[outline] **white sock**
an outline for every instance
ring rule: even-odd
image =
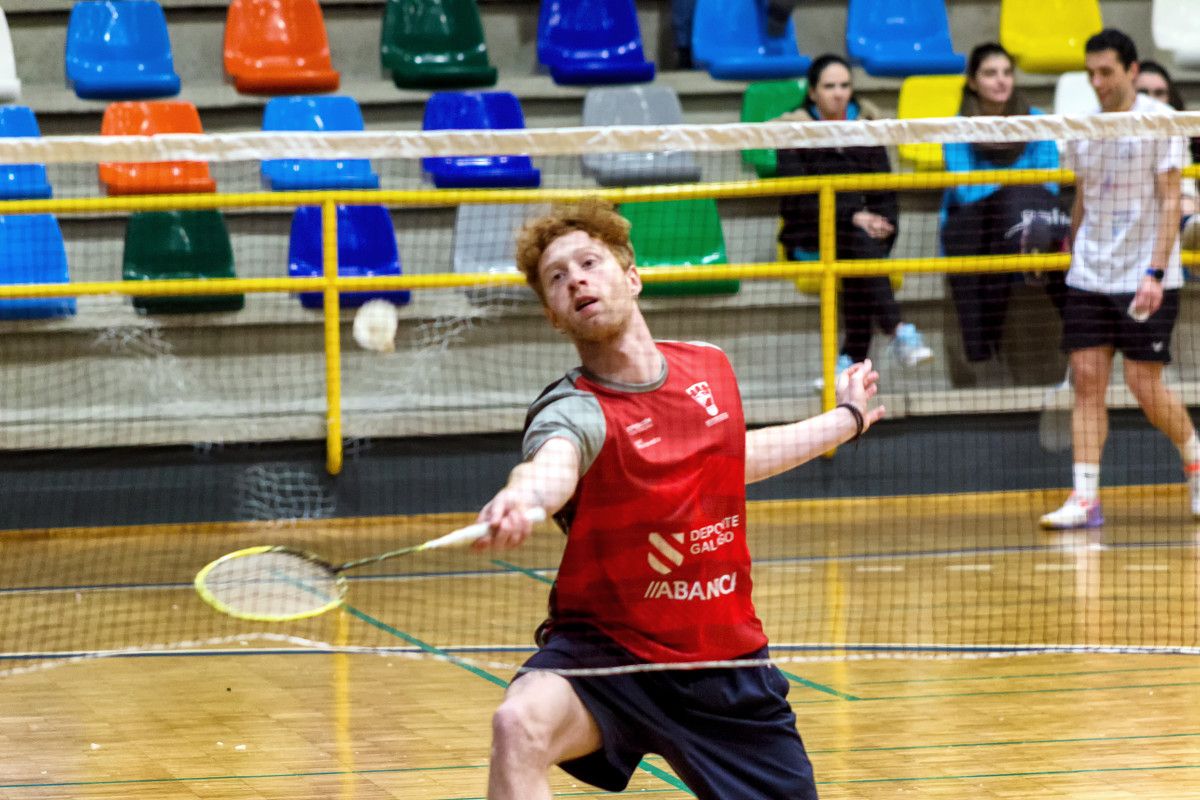
[[[1185,467],[1196,463],[1200,458],[1200,437],[1194,432],[1183,445],[1179,447],[1181,458]]]
[[[1073,466],[1073,483],[1075,495],[1080,499],[1087,501],[1095,501],[1098,496],[1100,465],[1076,462]]]

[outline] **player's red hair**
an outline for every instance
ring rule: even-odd
[[[606,245],[623,269],[628,269],[634,262],[634,253],[629,235],[631,223],[617,213],[612,203],[598,198],[586,198],[576,203],[555,205],[550,212],[526,223],[518,234],[516,248],[516,262],[531,287],[544,301],[544,293],[540,281],[540,261],[547,247],[558,238],[576,231],[581,231]]]

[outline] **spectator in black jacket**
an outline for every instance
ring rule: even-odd
[[[838,362],[838,373],[866,358],[875,325],[892,337],[891,352],[903,366],[914,366],[933,357],[915,326],[903,320],[888,276],[843,278],[841,300],[844,335]],[[895,191],[841,191],[836,194],[836,251],[838,259],[888,258],[895,242],[898,220],[898,206]],[[780,118],[789,121],[878,119],[880,115],[873,105],[854,96],[849,66],[843,58],[828,53],[815,59],[807,74],[807,97],[801,108]],[[868,147],[779,149],[778,154],[778,176],[797,176],[890,172],[892,167],[885,147]],[[814,260],[819,247],[818,200],[816,193],[783,197],[781,204],[782,227],[779,240],[792,260]]]

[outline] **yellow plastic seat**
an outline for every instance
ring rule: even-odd
[[[898,117],[902,119],[918,119],[952,117],[957,115],[961,106],[962,90],[966,78],[960,75],[933,75],[929,76],[913,76],[905,79],[902,83],[898,101]],[[941,144],[936,143],[900,144],[898,150],[901,159],[912,164],[917,171],[938,171],[943,169],[944,162]]]
[[[1014,58],[1018,67],[1025,72],[1053,74],[1084,69],[1084,47],[1087,39],[1104,28],[1098,0],[1002,0],[1000,14],[1000,42]]]

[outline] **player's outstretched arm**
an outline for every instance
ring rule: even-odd
[[[528,508],[541,507],[550,515],[564,506],[574,493],[579,476],[580,454],[575,444],[566,438],[551,438],[545,442],[533,457],[513,469],[506,485],[481,510],[477,520],[491,525],[490,532],[476,543],[477,548],[495,547],[508,548],[521,544],[532,532],[532,524],[523,514]]]
[[[830,411],[806,420],[747,432],[745,482],[752,483],[789,470],[855,437],[858,432],[857,416],[847,408],[837,407]],[[862,416],[864,432],[886,414],[883,406],[870,407],[870,401],[877,391],[878,374],[868,359],[849,368],[838,377],[837,398],[839,405],[846,404],[853,406]]]

